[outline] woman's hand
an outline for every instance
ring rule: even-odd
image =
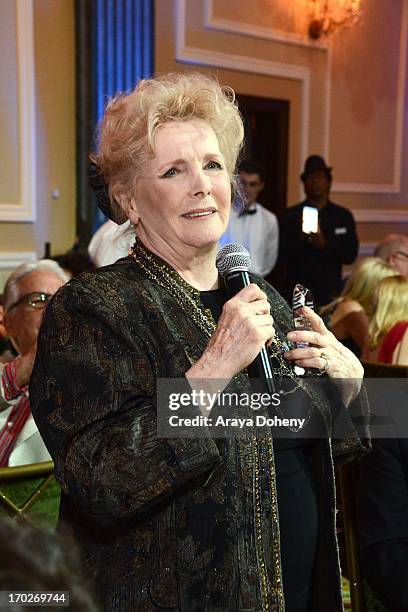
[[[332,379],[348,379],[348,385],[342,385],[343,398],[347,406],[355,397],[360,389],[364,370],[358,358],[347,348],[327,329],[322,320],[313,310],[305,306],[300,311],[310,322],[313,331],[292,331],[287,334],[289,341],[298,343],[307,342],[310,346],[303,348],[297,348],[287,352],[284,357],[289,360],[304,368],[316,368],[327,373]]]
[[[214,378],[228,380],[249,365],[255,358],[263,346],[271,344],[275,333],[273,325],[273,319],[270,313],[270,306],[266,296],[256,284],[250,284],[225,303],[217,326],[204,353],[194,366],[186,373],[187,378],[192,379]]]

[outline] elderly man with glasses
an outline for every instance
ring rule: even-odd
[[[388,234],[377,247],[374,254],[384,260],[402,275],[408,278],[408,236],[401,234]]]
[[[15,347],[19,354],[17,358],[5,365],[0,365],[0,467],[20,465],[50,460],[50,456],[41,438],[31,414],[28,393],[28,385],[35,359],[37,338],[44,310],[50,298],[69,278],[56,262],[49,260],[41,260],[37,262],[28,262],[21,265],[9,276],[4,289],[4,326]]]

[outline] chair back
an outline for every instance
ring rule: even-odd
[[[349,462],[336,467],[336,488],[344,538],[345,555],[347,568],[347,575],[349,582],[351,605],[352,612],[367,612],[367,608],[365,602],[363,584],[360,571],[358,541],[354,495],[352,483],[352,472],[353,462]]]
[[[376,362],[372,362],[361,360],[361,362],[364,368],[364,378],[408,378],[408,366],[400,365],[388,364]]]
[[[54,477],[54,465],[51,461],[26,465],[0,468],[0,514],[6,514],[13,517],[21,517],[35,525],[48,528],[55,528],[59,512],[60,488]]]

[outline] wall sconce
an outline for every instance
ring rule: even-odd
[[[310,10],[312,17],[308,31],[310,38],[316,40],[323,36],[329,36],[336,30],[353,25],[358,21],[362,14],[360,6],[362,0],[309,0]]]

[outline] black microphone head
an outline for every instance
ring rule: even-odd
[[[244,246],[236,243],[232,243],[224,246],[218,253],[216,259],[216,266],[220,275],[225,279],[230,273],[238,271],[244,271],[248,272],[251,266],[251,261],[250,254]]]

